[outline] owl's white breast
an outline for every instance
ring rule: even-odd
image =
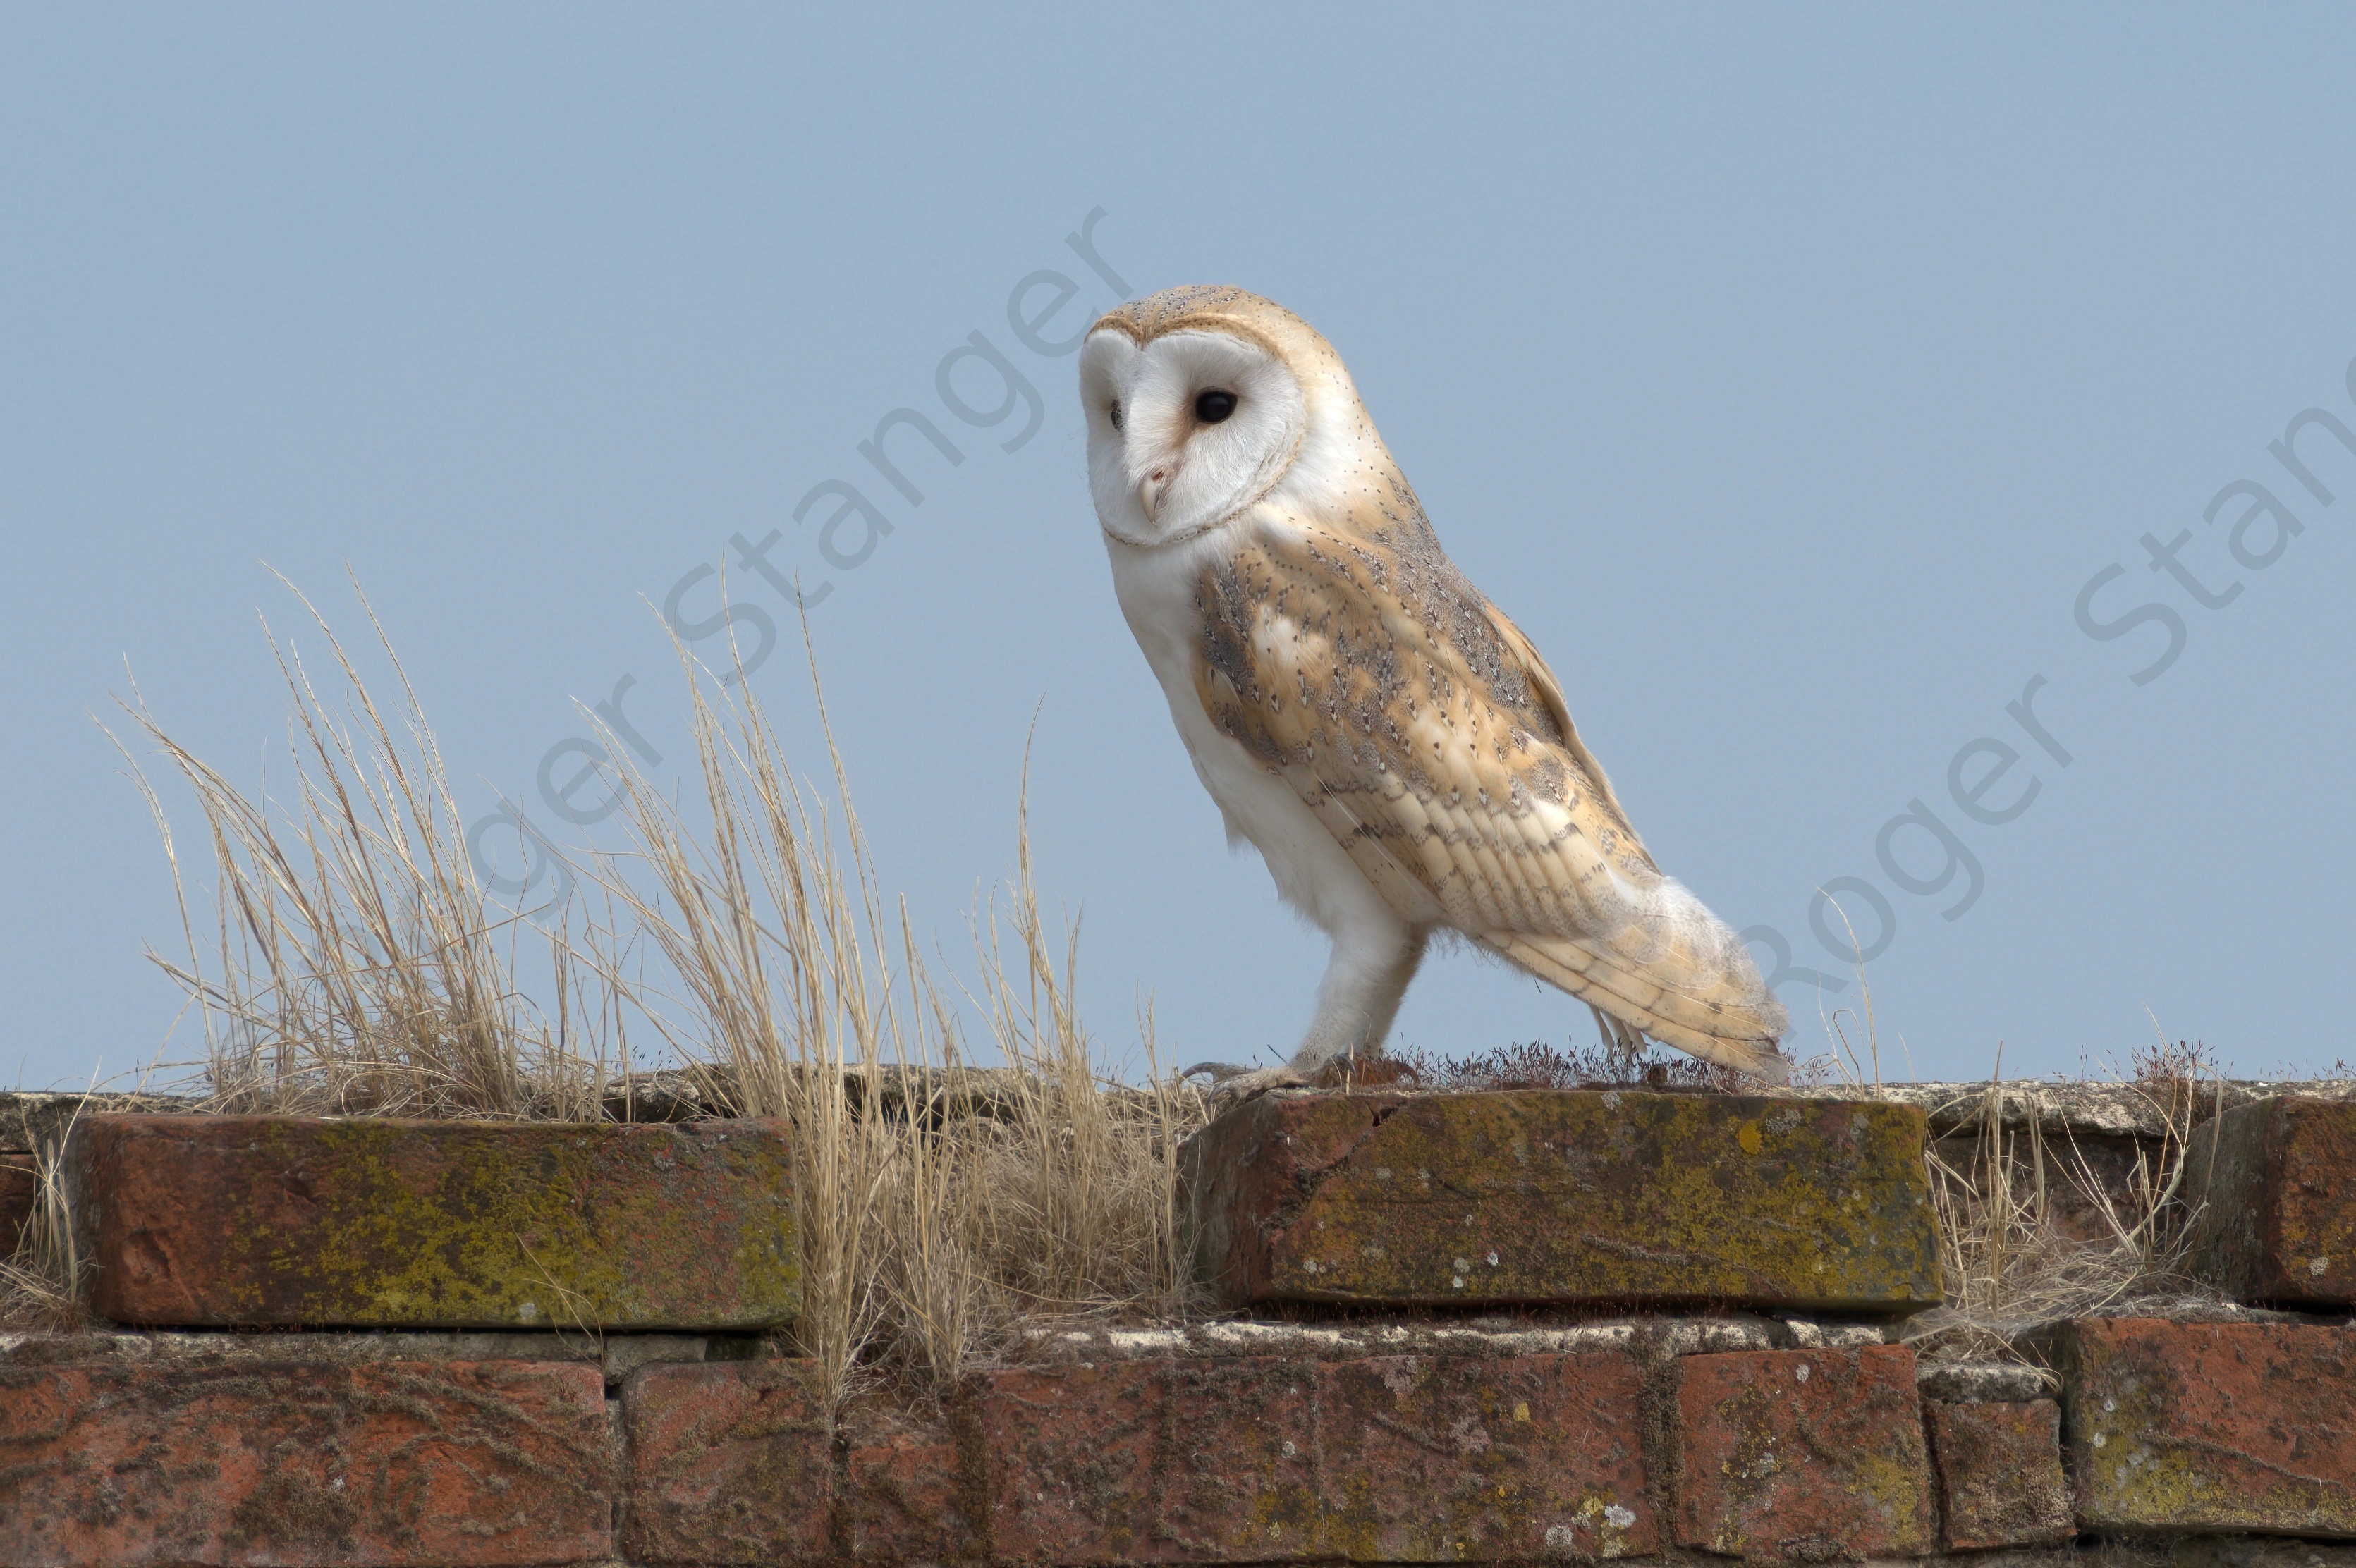
[[[1265,506],[1182,544],[1145,549],[1106,536],[1118,599],[1133,634],[1164,693],[1176,728],[1205,787],[1221,809],[1231,842],[1246,838],[1258,849],[1283,899],[1330,933],[1395,923],[1399,918],[1289,783],[1215,726],[1194,689],[1194,663],[1205,632],[1194,595],[1205,571],[1220,563],[1255,529],[1289,527],[1282,515]]]

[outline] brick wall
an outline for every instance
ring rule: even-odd
[[[1689,1317],[1527,1328],[1317,1330],[1271,1324],[1242,1348],[1186,1335],[1126,1347],[1101,1334],[1042,1349],[1037,1363],[984,1371],[938,1410],[871,1397],[828,1422],[809,1361],[728,1358],[757,1343],[669,1336],[650,1350],[617,1335],[601,1348],[544,1336],[129,1334],[8,1337],[0,1363],[0,1563],[20,1564],[320,1563],[1195,1563],[1893,1559],[2060,1546],[2076,1536],[2356,1535],[2356,1330],[2343,1325],[2102,1319],[2075,1324],[2059,1388],[2022,1368],[1918,1370],[1912,1351],[1848,1325]]]
[[[2284,1568],[2354,1563],[2356,1479],[2356,1330],[2350,1315],[2351,1107],[2261,1103],[2217,1120],[2210,1169],[2245,1221],[2203,1241],[2214,1274],[2268,1303],[2051,1325],[2040,1344],[2051,1366],[1919,1367],[1898,1313],[1937,1296],[1917,1245],[1908,1168],[1927,1132],[1819,1107],[1788,1117],[1776,1102],[1553,1096],[1268,1103],[1197,1149],[1191,1197],[1205,1268],[1234,1302],[1224,1319],[1173,1328],[1049,1328],[935,1405],[874,1390],[830,1415],[812,1364],[780,1353],[795,1283],[768,1264],[783,1129],[713,1123],[649,1140],[644,1129],[521,1129],[488,1156],[422,1125],[396,1147],[338,1145],[315,1124],[261,1127],[193,1116],[98,1122],[74,1171],[101,1272],[145,1269],[143,1290],[96,1298],[230,1326],[0,1333],[0,1565],[960,1563],[1881,1561],[2107,1553]],[[507,1216],[570,1239],[519,1286],[510,1258],[411,1246],[480,1197],[482,1159],[510,1159],[599,1199]],[[637,1242],[612,1193],[638,1170],[695,1222],[693,1250],[663,1281],[625,1279]],[[230,1226],[170,1176],[167,1146],[202,1165],[213,1192],[270,1189],[267,1232]],[[1387,1268],[1426,1296],[1493,1267],[1515,1299],[1453,1309],[1369,1302]],[[605,1332],[555,1332],[522,1307],[602,1281]],[[1647,1213],[1644,1160],[1708,1171],[1711,1198]],[[1816,1221],[1804,1249],[1760,1247],[1781,1193],[1813,1171],[1836,1173],[1794,1200]],[[369,1248],[351,1239],[372,1180],[400,1185],[407,1226]],[[239,1320],[240,1291],[306,1303],[307,1332]],[[1535,1223],[1555,1228],[1516,1257],[1499,1250]],[[1700,1276],[1740,1310],[1686,1301]],[[1326,1302],[1346,1263],[1360,1296]]]

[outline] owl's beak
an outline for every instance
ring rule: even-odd
[[[1159,504],[1175,476],[1175,464],[1162,464],[1154,467],[1139,485],[1140,503],[1149,521],[1156,521]]]

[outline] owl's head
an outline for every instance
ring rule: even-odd
[[[1188,286],[1167,291],[1109,311],[1092,328],[1081,354],[1079,380],[1087,425],[1091,489],[1101,527],[1112,538],[1138,547],[1173,543],[1202,535],[1268,498],[1311,509],[1319,496],[1336,494],[1351,464],[1375,456],[1388,462],[1340,358],[1314,329],[1279,305],[1231,286]]]

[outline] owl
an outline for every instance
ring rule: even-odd
[[[1777,1042],[1789,1022],[1740,941],[1686,888],[1659,870],[1573,724],[1560,684],[1526,635],[1453,565],[1326,339],[1287,309],[1233,287],[1178,287],[1111,311],[1091,327],[1079,361],[1091,489],[1121,610],[1162,690],[1196,773],[1222,812],[1231,845],[1248,839],[1260,853],[1283,900],[1328,933],[1333,945],[1307,1034],[1287,1064],[1256,1072],[1213,1065],[1224,1089],[1247,1091],[1302,1081],[1338,1056],[1376,1056],[1429,943],[1448,932],[1588,1003],[1610,1042],[1633,1052],[1646,1037],[1770,1083],[1788,1080]]]

